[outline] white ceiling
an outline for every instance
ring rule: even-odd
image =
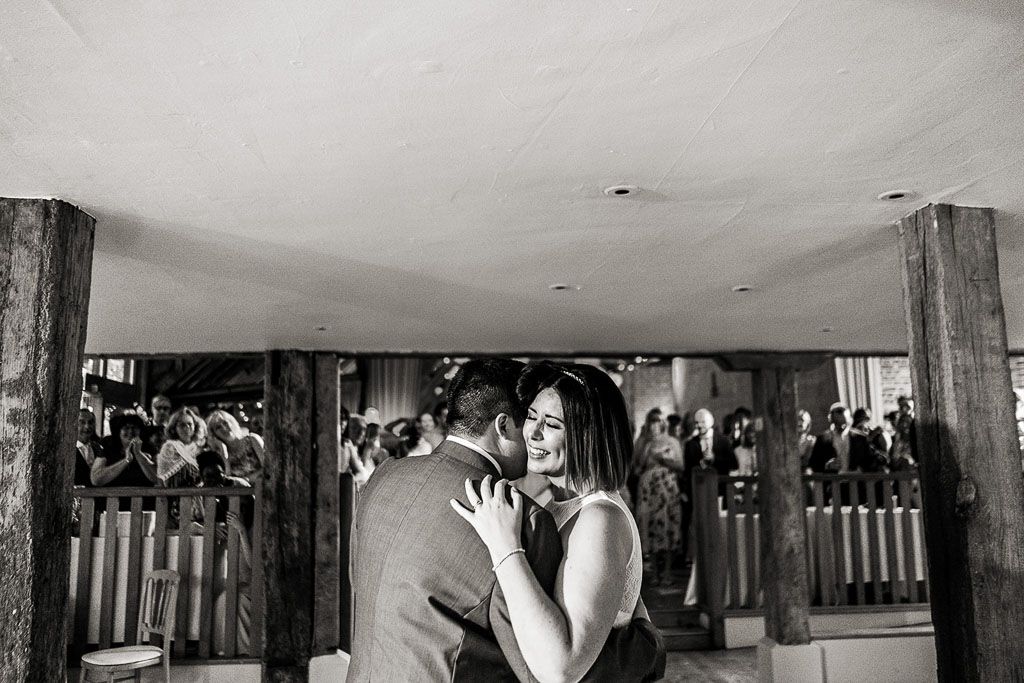
[[[906,347],[894,221],[928,201],[996,207],[1004,300],[1011,348],[1024,349],[1024,14],[1018,0],[775,0],[434,2],[301,2],[5,0],[0,6],[0,196],[60,196],[98,218],[87,349],[91,353],[261,350],[275,346],[363,351],[654,352],[826,349],[900,352]],[[621,182],[643,188],[635,198],[607,198],[601,189]],[[916,192],[910,201],[880,202],[875,195],[894,188]],[[552,293],[549,283],[578,283],[579,292]],[[756,287],[746,295],[729,291],[737,283]]]

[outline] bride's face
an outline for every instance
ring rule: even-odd
[[[555,390],[548,388],[541,391],[530,405],[523,429],[524,437],[527,446],[528,460],[527,466],[529,471],[552,477],[562,476],[565,472],[565,424],[561,399]]]

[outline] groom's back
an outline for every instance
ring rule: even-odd
[[[353,546],[354,630],[349,681],[440,680],[514,680],[526,672],[507,621],[507,611],[490,566],[489,552],[469,525],[450,508],[450,498],[465,500],[465,479],[478,480],[494,471],[479,454],[447,440],[432,455],[387,462],[376,471],[360,495]],[[523,541],[538,577],[550,592],[561,557],[560,541],[550,515],[530,501],[524,519]],[[498,642],[509,652],[508,662]]]

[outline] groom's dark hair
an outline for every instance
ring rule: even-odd
[[[493,358],[471,359],[461,367],[449,385],[447,396],[448,408],[447,426],[450,434],[474,437],[482,436],[491,422],[501,413],[509,414],[516,425],[521,425],[525,419],[526,409],[517,397],[516,386],[525,364],[511,359]]]

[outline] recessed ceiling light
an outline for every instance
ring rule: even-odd
[[[633,185],[614,185],[616,186],[611,186],[604,189],[604,193],[609,196],[618,197],[623,197],[632,196],[640,192],[640,188]]]
[[[732,287],[730,291],[738,293],[743,293],[752,291],[753,287],[751,285],[747,285],[737,285]]]
[[[877,199],[889,201],[897,201],[915,198],[915,195],[913,192],[905,190],[891,190],[882,193],[877,196]]]
[[[580,286],[572,284],[560,283],[557,283],[549,285],[549,290],[558,292],[562,291],[580,291]]]

